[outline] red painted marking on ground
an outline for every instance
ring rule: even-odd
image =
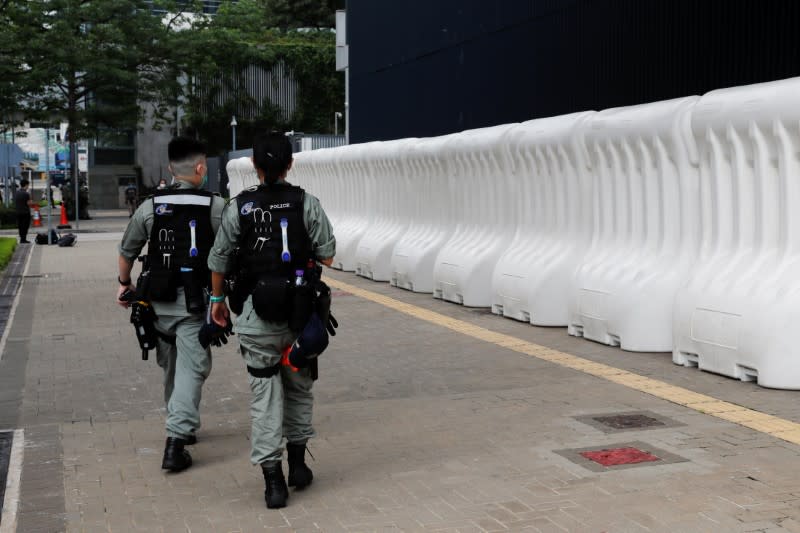
[[[352,294],[348,292],[344,291],[332,291],[331,293],[333,297],[346,296],[351,296]]]
[[[580,455],[604,466],[613,466],[646,462],[659,461],[660,458],[632,447],[607,449],[594,451],[581,452]]]

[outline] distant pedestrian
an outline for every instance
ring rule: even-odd
[[[125,190],[125,202],[127,206],[129,213],[129,218],[132,217],[138,205],[138,191],[136,186],[134,183],[130,183]]]
[[[20,183],[20,187],[15,194],[15,204],[18,228],[20,239],[20,243],[29,243],[27,236],[31,221],[31,214],[30,210],[33,206],[28,188],[29,182],[27,179],[22,179]]]
[[[157,189],[162,190],[160,189],[164,189],[167,187],[167,183],[166,179],[162,179],[164,178],[160,179],[158,184]]]

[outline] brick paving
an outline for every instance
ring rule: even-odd
[[[335,532],[398,531],[667,532],[800,531],[800,447],[601,379],[479,341],[339,291],[334,297],[334,311],[342,326],[321,363],[314,423],[320,437],[312,441],[314,484],[303,492],[292,492],[288,507],[279,511],[265,509],[261,473],[249,464],[249,387],[235,341],[214,353],[214,368],[204,391],[200,442],[192,448],[195,465],[185,473],[166,475],[159,467],[164,438],[160,372],[153,359],[143,362],[125,312],[114,305],[116,251],[114,242],[128,218],[120,216],[91,221],[93,233],[81,234],[76,248],[35,247],[0,369],[0,428],[24,428],[26,440],[18,521],[20,532],[87,531],[316,531]],[[537,328],[334,271],[330,277],[499,332],[638,373],[794,421],[800,421],[798,392],[774,391],[671,364],[670,355],[629,353],[567,336],[563,328]],[[594,472],[555,452],[600,448],[631,442],[661,450],[686,461]],[[597,417],[646,412],[676,423],[610,433],[579,419]]]

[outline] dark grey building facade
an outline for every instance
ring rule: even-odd
[[[408,0],[404,2],[347,0],[347,39],[349,47],[350,91],[349,100],[350,142],[438,135],[466,129],[588,110],[597,110],[699,94],[718,88],[775,80],[800,75],[800,3],[795,0],[505,0],[494,2],[482,0]]]

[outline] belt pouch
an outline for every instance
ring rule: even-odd
[[[151,301],[172,302],[177,299],[177,286],[172,271],[159,269],[157,270],[151,270],[148,275],[149,285],[147,295]]]
[[[271,322],[286,322],[291,315],[290,304],[290,282],[287,278],[280,276],[262,276],[257,282],[252,295],[252,299],[253,307],[256,313],[261,319]]]
[[[303,330],[309,319],[313,310],[313,289],[308,285],[303,285],[299,286],[294,286],[292,291],[293,295],[292,300],[293,302],[291,315],[289,319],[289,328],[295,332],[299,332]]]
[[[186,307],[187,312],[191,314],[202,314],[205,310],[204,299],[201,285],[194,270],[189,267],[181,267],[180,275],[184,291]]]

